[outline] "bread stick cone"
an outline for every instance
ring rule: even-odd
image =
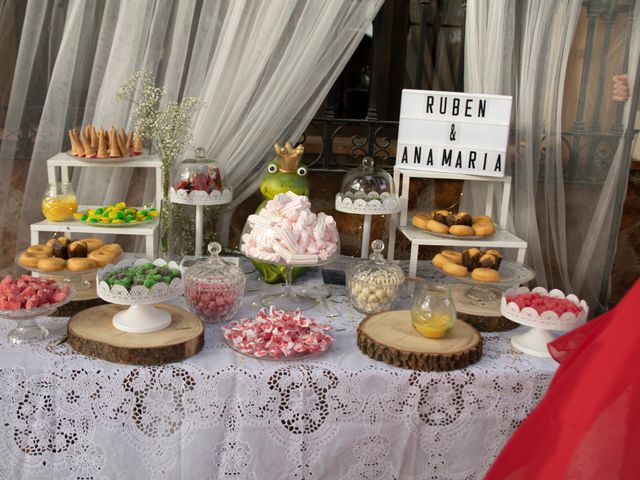
[[[83,146],[85,158],[94,158],[96,157],[96,153],[91,144],[91,142],[84,131],[81,134],[81,141]]]
[[[98,151],[97,150],[99,146],[99,141],[98,136],[96,130],[94,126],[91,126],[90,130],[90,134],[91,144],[94,150]]]
[[[135,137],[133,147],[133,151],[134,155],[141,155],[143,152],[142,140],[138,132],[136,130],[135,135]]]
[[[84,150],[81,143],[78,139],[76,135],[75,129],[70,129],[68,132],[71,144],[72,155],[78,157],[84,156]]]
[[[109,158],[121,158],[121,153],[118,146],[116,127],[112,127],[112,128],[109,134]]]
[[[106,132],[101,128],[98,133],[98,138],[99,144],[98,142],[97,158],[108,158],[109,156],[108,145],[108,141]]]
[[[91,126],[90,124],[86,126],[84,132],[86,137],[90,140],[91,138]]]
[[[116,135],[118,146],[119,149],[122,157],[128,157],[130,156],[126,146],[126,136],[123,135],[123,130],[121,130],[121,132]]]

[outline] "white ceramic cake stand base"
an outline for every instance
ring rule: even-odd
[[[131,333],[149,333],[164,329],[170,325],[171,321],[171,316],[169,312],[157,308],[150,304],[143,304],[139,305],[133,305],[127,309],[116,314],[113,318],[113,326],[119,330]]]
[[[530,355],[539,357],[550,358],[551,356],[546,345],[555,339],[549,330],[538,328],[531,328],[526,332],[512,336],[511,341],[512,346],[517,350]]]

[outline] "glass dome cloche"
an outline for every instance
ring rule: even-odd
[[[213,242],[208,245],[210,257],[199,261],[186,268],[183,275],[185,301],[189,309],[207,323],[225,322],[231,319],[239,309],[244,293],[246,280],[243,271],[237,266],[219,257],[222,247],[218,242]]]
[[[372,253],[368,259],[362,260],[351,265],[346,272],[347,292],[352,306],[361,313],[370,314],[390,310],[397,304],[400,289],[405,279],[404,273],[398,264],[384,259],[382,252],[384,248],[384,242],[380,240],[374,240],[371,245]]]
[[[391,175],[383,169],[375,166],[374,160],[370,157],[364,157],[361,165],[347,172],[343,179],[340,191],[336,196],[335,203],[336,210],[348,213],[368,214],[389,214],[399,212],[400,206],[395,184]]]
[[[232,188],[226,184],[226,173],[220,164],[214,160],[206,158],[206,151],[202,148],[195,148],[195,158],[186,158],[179,162],[172,173],[171,186],[169,195],[171,203],[177,203],[199,205],[215,205],[229,203],[232,198]]]

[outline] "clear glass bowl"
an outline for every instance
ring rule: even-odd
[[[70,302],[74,294],[74,290],[70,289],[65,299],[57,303],[36,308],[28,309],[0,310],[0,318],[17,321],[17,327],[9,332],[7,336],[10,343],[17,344],[29,343],[41,340],[47,337],[49,333],[45,327],[38,325],[37,318],[49,316],[58,308]]]
[[[375,167],[372,157],[364,157],[361,166],[351,170],[344,175],[340,191],[336,196],[335,204],[337,210],[350,213],[375,214],[393,213],[399,210],[399,202],[397,196],[395,183],[391,175],[383,169]]]
[[[173,173],[173,178],[172,185],[175,191],[182,190],[188,192],[196,191],[210,194],[215,191],[222,192],[229,189],[226,185],[226,173],[222,167],[215,161],[205,157],[206,151],[202,148],[195,149],[195,158],[188,158],[179,163]]]
[[[245,286],[245,275],[239,267],[222,259],[219,255],[222,249],[221,245],[216,242],[211,242],[208,247],[210,257],[195,263],[185,269],[183,277],[186,304],[191,311],[205,321],[209,323],[225,322],[231,319],[237,312],[242,302]]]
[[[352,264],[346,271],[346,286],[348,295],[353,307],[361,313],[369,314],[389,310],[396,306],[399,296],[399,292],[405,278],[402,270],[396,263],[385,260],[382,254],[384,243],[380,240],[374,240],[371,245],[373,252],[368,259]]]
[[[340,245],[337,227],[332,218],[329,222],[325,222],[322,228],[318,227],[317,236],[323,240],[317,240],[315,227],[311,225],[298,228],[297,219],[292,219],[289,228],[280,228],[266,225],[265,219],[262,215],[250,215],[245,225],[241,239],[240,248],[243,254],[255,261],[276,265],[283,265],[285,269],[285,290],[283,294],[263,296],[262,301],[262,306],[274,306],[279,309],[292,311],[298,308],[302,310],[310,308],[316,305],[316,300],[312,297],[294,294],[291,287],[292,281],[291,275],[293,267],[310,267],[328,264],[337,258],[340,253]],[[316,223],[317,217],[309,216],[308,220]],[[313,215],[308,209],[302,209],[309,213],[304,215]],[[264,210],[269,210],[269,202]]]
[[[449,289],[443,286],[427,285],[421,291],[415,298],[411,309],[412,323],[417,332],[428,338],[442,338],[453,327],[457,317],[456,310]]]
[[[67,220],[72,217],[77,210],[78,204],[76,195],[71,183],[67,182],[59,182],[57,183],[49,183],[43,195],[41,206],[43,215],[48,221],[55,222],[62,222]]]

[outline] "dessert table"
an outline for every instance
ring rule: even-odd
[[[319,272],[307,272],[294,287],[318,298],[317,306],[306,313],[333,325],[336,340],[329,351],[316,357],[293,361],[260,361],[239,355],[226,346],[219,326],[207,324],[204,350],[182,363],[151,367],[127,366],[84,357],[61,341],[65,334],[66,318],[48,318],[40,321],[52,333],[46,340],[30,345],[10,345],[5,338],[13,322],[2,321],[0,328],[0,479],[10,478],[297,479],[425,479],[481,479],[509,436],[543,396],[556,369],[554,361],[518,354],[508,343],[513,332],[484,334],[483,359],[466,369],[441,373],[424,373],[392,367],[365,357],[355,345],[355,328],[363,316],[350,307],[343,286],[324,285]],[[240,316],[254,315],[260,307],[260,297],[267,291],[282,287],[265,285],[250,272]],[[421,274],[441,280],[436,271],[429,270]],[[410,299],[406,291],[400,307],[408,306]]]

